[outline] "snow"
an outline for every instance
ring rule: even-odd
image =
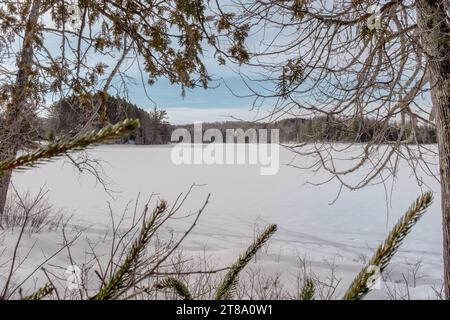
[[[42,186],[49,191],[51,202],[69,214],[73,213],[71,225],[85,228],[83,237],[101,239],[102,231],[110,228],[109,202],[117,215],[121,213],[123,208],[138,195],[143,199],[154,193],[171,203],[194,183],[198,184],[184,205],[183,213],[196,213],[210,192],[211,198],[196,227],[182,245],[184,251],[195,256],[207,252],[219,266],[229,265],[253,240],[257,229],[273,222],[280,227],[265,251],[258,257],[256,264],[268,273],[279,272],[286,287],[291,287],[298,269],[297,256],[305,257],[316,274],[326,277],[330,270],[329,263],[335,264],[337,278],[343,278],[337,293],[342,293],[362,267],[362,256],[369,258],[398,219],[421,193],[430,189],[435,192],[435,201],[407,238],[390,266],[391,280],[382,283],[381,290],[374,290],[367,298],[387,298],[386,286],[399,286],[412,264],[421,261],[420,276],[414,286],[411,282],[408,287],[412,298],[434,298],[432,287],[438,288],[442,283],[442,240],[439,184],[435,178],[419,172],[426,184],[419,186],[410,169],[403,163],[395,182],[392,197],[387,200],[385,187],[381,184],[368,186],[358,191],[343,190],[336,202],[330,204],[335,198],[340,186],[335,180],[320,186],[304,184],[308,181],[322,181],[329,176],[323,171],[314,173],[285,165],[292,160],[293,153],[281,148],[281,167],[276,175],[262,176],[257,165],[176,165],[171,162],[171,146],[158,146],[110,145],[93,148],[88,152],[92,157],[101,159],[112,190],[112,197],[89,175],[80,173],[64,159],[42,165],[36,169],[14,173],[13,182],[17,190],[37,193]],[[43,233],[25,236],[21,249],[25,251],[33,247],[29,261],[20,267],[20,275],[32,270],[42,258],[57,249],[62,242],[61,233]],[[0,251],[10,252],[17,231],[3,233],[0,243]],[[182,233],[189,224],[184,218],[171,223],[176,232]],[[53,258],[51,265],[70,266],[65,253]],[[72,255],[82,260],[85,253],[85,244],[74,247]],[[296,162],[305,163],[309,161],[306,157],[296,157]],[[351,179],[359,178],[357,173]]]

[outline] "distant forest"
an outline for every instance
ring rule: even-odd
[[[396,141],[400,140],[404,143],[432,144],[437,142],[435,127],[427,124],[418,126],[410,122],[402,126],[398,123],[382,124],[378,121],[363,117],[357,118],[341,118],[329,116],[317,116],[312,118],[288,118],[273,122],[259,122],[231,121],[202,123],[203,132],[210,128],[220,129],[224,138],[226,134],[226,129],[241,129],[245,131],[249,129],[278,129],[280,142],[285,143],[316,142],[322,141],[331,142],[353,142],[362,143],[372,141]],[[99,105],[97,96],[89,97],[88,102],[80,102],[80,98],[70,97],[63,99],[52,106],[49,118],[42,120],[40,138],[54,139],[54,137],[70,136],[72,132],[79,132],[80,126],[84,124],[84,131],[98,129],[109,123],[115,123],[126,118],[136,118],[140,120],[141,127],[133,133],[115,143],[131,143],[141,145],[168,144],[171,138],[171,134],[175,129],[184,128],[190,131],[193,138],[193,124],[181,125],[170,125],[167,119],[167,114],[165,110],[144,110],[122,98],[107,95],[106,99],[105,108],[102,116],[92,117],[92,114],[99,114],[98,110],[94,111],[92,106]],[[270,141],[270,134],[267,135]]]
[[[210,128],[214,128],[219,129],[224,137],[226,136],[226,129],[241,129],[245,131],[249,129],[278,129],[280,142],[285,143],[314,142],[322,141],[333,142],[353,142],[362,143],[372,141],[400,141],[407,143],[431,144],[436,143],[436,132],[434,126],[417,126],[410,122],[402,125],[395,123],[381,125],[379,120],[377,121],[362,117],[358,118],[340,118],[329,116],[318,116],[311,118],[290,118],[272,122],[253,122],[233,121],[206,123],[202,123],[202,129],[205,131]],[[179,125],[177,126],[172,126],[172,129],[183,128],[188,129],[193,137],[193,125]],[[268,132],[268,140],[270,140],[270,135]]]
[[[100,101],[101,97],[97,96],[85,97],[81,99],[78,97],[69,97],[61,100],[52,106],[49,118],[43,123],[43,136],[52,139],[54,137],[69,136],[74,132],[97,130],[103,127],[107,124],[114,124],[127,118],[132,118],[139,119],[141,126],[136,131],[116,142],[116,143],[145,145],[160,144],[166,144],[170,141],[171,127],[167,120],[167,111],[154,109],[150,111],[142,109],[122,98],[107,95],[105,99],[105,107],[100,110],[95,110],[96,106],[101,105]]]

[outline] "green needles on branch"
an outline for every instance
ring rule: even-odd
[[[185,300],[191,300],[192,298],[190,292],[188,288],[184,283],[179,280],[172,277],[170,277],[156,285],[156,288],[161,289],[172,289],[181,297]]]
[[[155,209],[147,221],[145,221],[138,236],[134,241],[123,262],[114,273],[112,276],[101,289],[92,299],[95,300],[108,300],[116,298],[120,293],[120,291],[127,288],[133,280],[134,273],[140,261],[141,256],[149,243],[159,219],[166,211],[167,207],[167,203],[163,200]]]
[[[49,284],[46,284],[45,286],[37,290],[37,291],[30,295],[22,298],[22,300],[40,300],[49,295],[54,291],[54,287]]]
[[[379,246],[376,252],[370,261],[357,276],[352,283],[350,287],[345,294],[343,298],[345,300],[358,300],[363,298],[371,289],[371,281],[377,271],[380,275],[387,266],[393,256],[397,251],[403,240],[410,231],[411,229],[423,215],[432,202],[433,196],[431,192],[427,192],[416,200],[416,201],[408,210],[391,231],[383,244]]]
[[[216,296],[216,300],[225,300],[230,299],[235,288],[237,284],[238,278],[240,272],[251,260],[255,256],[258,251],[270,238],[277,230],[277,225],[273,224],[266,228],[258,237],[255,242],[250,245],[244,254],[240,256],[238,260],[230,269],[223,280],[217,291]]]
[[[78,151],[86,148],[91,145],[106,142],[135,130],[140,126],[139,121],[135,119],[127,119],[114,125],[108,126],[98,131],[94,131],[69,141],[60,141],[43,147],[34,152],[9,160],[0,163],[0,175],[3,172],[26,167],[31,167],[42,161],[49,160],[55,157],[60,156],[69,151]]]
[[[237,262],[231,266],[229,270],[223,279],[216,292],[215,299],[218,300],[224,300],[231,299],[238,282],[238,278],[239,274],[252,259],[261,248],[277,230],[277,225],[274,224],[267,227],[249,247],[244,254],[240,256]],[[182,298],[186,300],[191,300],[192,297],[188,288],[183,282],[175,278],[169,277],[155,286],[159,289],[172,289]]]

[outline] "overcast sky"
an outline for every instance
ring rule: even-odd
[[[238,67],[234,65],[220,66],[206,48],[203,58],[208,71],[213,80],[209,84],[211,88],[205,89],[201,88],[187,89],[184,98],[182,94],[181,87],[177,85],[171,85],[167,79],[161,78],[152,86],[142,84],[140,80],[141,76],[135,65],[127,70],[127,75],[132,76],[139,84],[128,86],[128,100],[145,109],[157,107],[168,111],[169,121],[175,124],[182,124],[194,121],[219,121],[232,120],[233,117],[245,120],[255,120],[267,114],[271,108],[270,101],[265,101],[263,106],[258,104],[258,108],[254,108],[254,97],[238,73]],[[252,75],[252,71],[245,70],[246,75]],[[253,82],[252,87],[256,87]]]
[[[180,87],[176,85],[172,85],[165,79],[160,79],[155,85],[151,86],[139,84],[128,88],[129,101],[145,109],[157,107],[168,111],[169,119],[171,123],[177,124],[190,123],[194,121],[217,121],[232,120],[232,117],[248,120],[254,120],[260,116],[262,111],[252,108],[254,99],[248,96],[250,92],[246,89],[245,85],[239,77],[230,75],[226,75],[223,79],[215,81],[211,83],[212,88],[208,89],[198,88],[191,90],[186,90],[185,97],[182,96]],[[220,76],[216,68],[216,76]]]

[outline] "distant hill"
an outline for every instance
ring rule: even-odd
[[[128,118],[134,118],[139,119],[141,124],[140,128],[126,137],[116,143],[130,143],[147,145],[152,144],[165,144],[169,142],[170,138],[170,125],[166,119],[167,117],[166,111],[153,109],[151,112],[140,108],[122,98],[112,96],[108,95],[106,98],[105,107],[100,110],[95,110],[101,105],[100,96],[83,97],[83,98],[73,96],[60,100],[51,107],[51,112],[44,131],[46,136],[69,136],[80,131],[89,131],[94,129],[98,130],[108,124],[113,124]]]

